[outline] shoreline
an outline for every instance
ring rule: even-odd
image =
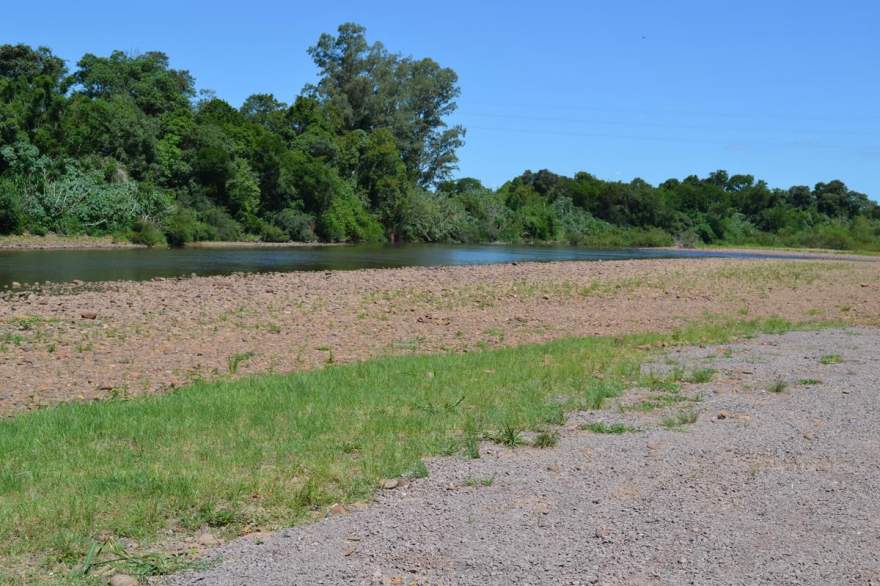
[[[200,276],[183,279],[60,284],[41,291],[10,293],[0,305],[0,379],[11,381],[0,400],[0,417],[70,400],[86,400],[160,392],[201,379],[210,380],[234,375],[305,370],[388,355],[463,352],[582,336],[614,335],[646,330],[667,331],[707,314],[800,319],[880,322],[880,264],[866,262],[700,259],[533,263]]]

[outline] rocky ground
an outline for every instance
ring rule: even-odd
[[[165,578],[165,586],[193,585],[392,584],[841,584],[880,585],[880,469],[880,400],[879,329],[859,328],[765,336],[732,345],[676,351],[647,368],[662,374],[676,368],[713,374],[711,381],[686,384],[679,390],[640,389],[626,394],[607,410],[570,415],[557,448],[503,448],[485,443],[480,459],[443,458],[428,462],[429,477],[382,491],[371,506],[347,513],[336,506],[325,520],[310,525],[239,539],[215,551],[210,569]],[[590,432],[586,425],[624,423],[629,431],[616,434]],[[679,395],[660,409],[641,409],[646,396]]]
[[[0,236],[0,250],[49,250],[72,249],[108,249],[131,248],[143,248],[145,246],[117,240],[110,236],[101,237],[85,236],[63,236],[50,234],[46,236],[23,235],[13,236]]]
[[[35,290],[6,290],[0,298],[0,416],[65,401],[98,399],[159,391],[197,379],[308,368],[390,354],[475,350],[487,347],[544,341],[561,337],[670,329],[711,314],[746,319],[776,315],[795,320],[841,319],[860,324],[877,324],[880,308],[880,261],[675,259],[602,262],[574,262],[245,275],[156,280],[145,282],[74,283]]]

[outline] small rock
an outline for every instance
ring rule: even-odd
[[[552,472],[557,472],[557,474],[560,470],[560,466],[557,464],[551,464],[546,466],[546,470]]]
[[[595,537],[605,542],[610,541],[610,530],[606,527],[600,527],[595,530]]]
[[[334,515],[342,514],[346,512],[346,508],[342,505],[338,503],[337,503],[330,507],[330,513]]]
[[[98,317],[96,312],[86,311],[88,312],[82,312],[81,314],[81,318],[84,319],[90,320],[94,320]]]
[[[716,416],[716,419],[720,420],[724,420],[729,418],[729,414],[725,411],[721,410]]]
[[[813,440],[815,436],[814,435],[813,433],[809,432],[805,432],[803,435],[804,439],[809,440]]]
[[[15,288],[19,288],[22,286],[21,283],[17,282],[18,281],[14,281],[11,283],[11,287],[15,289]]]
[[[129,575],[121,574],[115,574],[110,578],[108,582],[109,586],[139,586],[139,581],[134,577]]]
[[[380,482],[381,489],[390,490],[396,489],[399,485],[399,479],[385,479]]]
[[[348,557],[355,553],[357,550],[357,546],[353,546],[348,548],[346,548],[343,552],[344,557]]]

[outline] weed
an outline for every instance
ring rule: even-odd
[[[829,355],[824,355],[820,358],[819,362],[824,365],[833,365],[842,363],[844,360],[840,354],[827,354]]]
[[[700,368],[692,372],[688,378],[688,382],[698,384],[704,384],[712,381],[716,373],[715,369],[709,368]]]
[[[468,458],[473,459],[479,459],[480,457],[479,445],[480,439],[480,432],[474,418],[469,416],[465,420],[463,425],[464,439],[464,449]]]
[[[532,446],[540,448],[548,448],[556,446],[559,440],[559,434],[554,431],[540,431],[535,437],[532,442]]]
[[[603,422],[591,422],[580,425],[579,427],[580,430],[588,431],[601,434],[621,434],[631,432],[636,432],[640,431],[638,428],[621,423],[607,424]]]
[[[230,356],[227,361],[228,373],[231,374],[236,374],[241,364],[248,361],[255,356],[255,352],[245,352],[243,353],[237,353]]]
[[[469,487],[489,487],[493,485],[495,479],[495,475],[485,478],[475,479],[477,478],[469,478],[465,481],[465,485]]]
[[[512,447],[516,447],[522,444],[522,440],[519,429],[510,423],[504,423],[500,429],[494,434],[489,435],[488,439],[505,446]]]
[[[682,426],[692,424],[696,422],[698,418],[698,413],[694,411],[682,411],[673,416],[665,418],[661,421],[661,425],[666,428],[671,430],[680,429]]]
[[[788,385],[786,381],[779,379],[777,379],[768,386],[768,392],[775,393],[781,393],[785,391]]]
[[[407,478],[414,479],[418,479],[427,478],[429,475],[429,471],[426,465],[422,460],[418,460],[411,470],[403,475]]]
[[[799,382],[800,385],[808,386],[821,384],[821,381],[820,381],[816,379],[809,378],[805,378],[807,379],[801,379]]]

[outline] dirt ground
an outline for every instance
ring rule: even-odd
[[[672,353],[646,368],[655,371],[714,369],[714,379],[664,393],[678,398],[671,407],[649,410],[634,407],[649,389],[629,391],[606,410],[570,414],[556,448],[506,448],[483,443],[480,459],[440,458],[428,462],[429,477],[382,491],[372,506],[349,512],[339,511],[314,524],[238,539],[213,552],[208,568],[165,578],[164,585],[424,584],[441,585],[532,584],[677,585],[683,584],[880,585],[880,468],[876,465],[880,444],[880,363],[876,358],[880,329],[861,328],[787,333],[718,347],[683,349]],[[629,430],[616,434],[590,432],[589,423],[626,424]],[[688,423],[670,417],[689,413]]]
[[[744,318],[780,316],[795,320],[839,319],[862,324],[880,324],[880,261],[861,261],[678,259],[599,262],[528,263],[501,265],[239,275],[94,284],[72,283],[36,291],[8,290],[0,300],[0,414],[7,415],[69,400],[87,400],[160,391],[198,379],[266,372],[282,372],[391,354],[463,351],[574,336],[670,329],[711,314]]]

